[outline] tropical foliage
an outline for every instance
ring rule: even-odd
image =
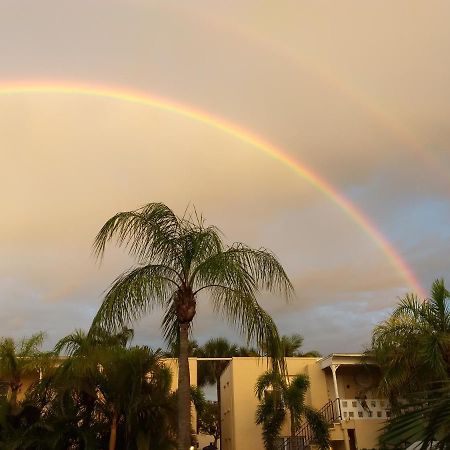
[[[212,436],[214,440],[213,444],[217,449],[217,444],[220,437],[220,407],[218,402],[212,401],[206,401],[201,409],[198,414],[198,431],[201,433]]]
[[[44,361],[47,355],[40,351],[45,336],[42,332],[23,339],[17,343],[11,338],[4,338],[0,339],[0,372],[2,379],[6,379],[8,383],[10,392],[9,399],[10,407],[14,410],[17,406],[17,396],[22,386],[23,378],[37,373],[45,366]]]
[[[160,354],[146,347],[126,346],[132,334],[131,330],[122,330],[114,336],[98,329],[89,333],[77,331],[62,339],[56,346],[57,351],[66,350],[69,356],[61,359],[52,369],[47,369],[28,391],[24,400],[13,409],[6,401],[0,407],[0,448],[29,450],[40,449],[101,449],[160,450],[174,448],[176,395],[170,392],[171,374],[163,364]]]
[[[390,317],[374,329],[371,354],[376,360],[382,371],[380,390],[390,399],[394,414],[386,429],[382,439],[383,443],[398,446],[418,441],[423,443],[422,449],[428,448],[437,439],[439,448],[447,448],[450,443],[450,360],[450,293],[445,286],[444,280],[438,279],[432,285],[430,298],[421,301],[416,295],[410,294],[402,298]]]
[[[397,405],[397,400],[406,394],[426,390],[433,383],[450,378],[450,311],[449,307],[450,293],[446,288],[443,279],[433,282],[430,298],[421,301],[415,294],[409,294],[402,298],[390,317],[374,329],[372,343],[371,354],[376,360],[382,371],[382,379],[380,387],[383,393],[389,397],[393,405]]]
[[[157,307],[162,307],[165,312],[163,323],[164,334],[169,342],[179,342],[178,413],[178,449],[183,450],[190,447],[190,404],[188,352],[188,338],[196,312],[197,302],[208,296],[215,311],[239,329],[249,341],[254,341],[259,347],[266,346],[274,356],[280,356],[278,332],[271,318],[258,304],[256,296],[261,288],[288,296],[293,288],[283,268],[274,255],[266,249],[253,249],[241,243],[228,246],[223,243],[221,233],[214,226],[207,226],[202,218],[197,215],[178,217],[165,204],[151,203],[137,210],[118,213],[106,222],[95,239],[94,248],[97,255],[101,258],[109,241],[115,238],[119,246],[124,246],[136,261],[136,265],[118,277],[109,289],[94,321],[94,326],[101,325],[109,329],[116,329],[133,321]]]
[[[316,410],[305,403],[306,392],[309,386],[309,377],[304,374],[299,374],[292,377],[287,377],[275,370],[267,371],[258,378],[255,388],[255,392],[259,402],[256,413],[256,423],[262,426],[263,439],[266,450],[277,450],[277,439],[280,435],[283,424],[288,416],[290,423],[290,437],[294,439],[302,423],[304,422],[309,424],[314,434],[316,443],[321,450],[326,450],[330,448],[329,426],[324,417]]]
[[[450,382],[445,383],[439,383],[439,387],[407,396],[404,400],[402,407],[401,413],[395,416],[387,425],[381,438],[381,442],[387,446],[398,448],[403,445],[418,442],[422,444],[418,449],[427,450],[431,448],[436,449],[446,449],[450,448]]]

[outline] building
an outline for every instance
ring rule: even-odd
[[[378,368],[363,358],[362,354],[332,354],[324,358],[296,357],[286,358],[288,377],[303,373],[309,376],[310,384],[306,400],[307,404],[323,412],[330,424],[331,437],[333,450],[377,449],[379,432],[389,415],[389,405],[386,400],[377,397],[376,388],[380,375]],[[221,377],[221,406],[222,446],[223,450],[264,449],[260,427],[255,424],[255,414],[258,402],[254,389],[258,377],[268,369],[266,360],[255,357],[236,357],[231,360]],[[289,428],[286,422],[281,434],[285,443],[289,435]],[[305,446],[310,444],[305,432]],[[283,448],[282,441],[279,448]]]
[[[307,404],[323,412],[330,424],[332,450],[360,450],[377,448],[379,431],[389,416],[389,405],[386,400],[377,397],[376,388],[380,375],[377,366],[369,362],[360,354],[332,354],[324,358],[308,357],[294,357],[286,358],[288,377],[303,373],[309,376],[310,386],[306,398]],[[267,359],[255,357],[229,357],[229,362],[220,379],[221,397],[221,414],[222,446],[223,450],[241,450],[250,448],[254,450],[264,450],[261,434],[261,428],[255,424],[255,414],[258,402],[254,389],[258,377],[268,369]],[[176,389],[178,381],[177,359],[166,359],[165,363],[173,373],[172,390]],[[191,385],[197,385],[197,358],[189,358]],[[24,380],[18,396],[19,400],[23,397],[28,387],[40,375],[36,372],[36,377]],[[287,422],[281,432],[280,450],[283,442],[288,443],[289,429]],[[198,436],[200,448],[212,440],[209,436]],[[193,408],[192,425],[196,423],[195,411]],[[7,394],[7,385],[3,383],[3,395]],[[305,445],[309,443],[306,438]]]

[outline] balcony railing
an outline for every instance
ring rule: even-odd
[[[340,399],[341,414],[343,420],[380,419],[388,419],[390,416],[390,407],[388,401],[384,399]]]

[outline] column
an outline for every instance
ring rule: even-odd
[[[339,364],[333,364],[330,366],[332,373],[333,380],[335,395],[335,399],[340,398],[339,395],[337,382],[336,373],[337,368],[338,370]]]

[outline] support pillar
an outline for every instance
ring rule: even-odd
[[[336,370],[338,369],[339,365],[340,364],[333,364],[330,366],[332,373],[333,381],[335,394],[335,398],[338,399],[340,398],[338,390],[337,380],[336,375]]]

